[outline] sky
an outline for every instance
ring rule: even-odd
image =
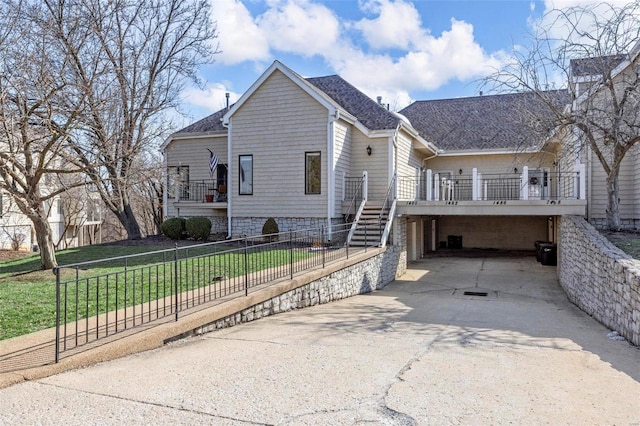
[[[230,92],[230,102],[234,103],[274,61],[278,60],[303,77],[313,77],[338,74],[373,99],[380,95],[392,110],[399,110],[416,100],[424,100],[474,96],[479,94],[481,79],[503,65],[515,47],[527,43],[536,27],[542,24],[547,11],[559,8],[594,3],[590,0],[348,0],[211,0],[212,24],[216,26],[218,36],[215,41],[220,52],[214,56],[215,62],[200,69],[201,85],[187,87],[183,94],[181,110],[185,114],[184,125],[213,113],[225,106],[225,92]],[[627,0],[614,1],[621,4]]]

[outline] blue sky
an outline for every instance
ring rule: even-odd
[[[182,109],[188,116],[183,124],[203,117],[225,106],[224,92],[230,92],[233,103],[276,58],[304,77],[338,74],[371,97],[383,96],[383,101],[397,110],[416,100],[473,96],[479,93],[478,81],[506,62],[514,46],[525,43],[546,12],[552,9],[589,3],[589,0],[503,0],[481,1],[459,0],[343,0],[212,0],[212,21],[217,25],[220,54],[215,55],[215,63],[202,67],[200,74],[205,87],[189,87],[183,94]]]

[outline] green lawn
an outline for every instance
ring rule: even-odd
[[[126,273],[123,260],[113,260],[85,266],[77,271],[80,280],[76,281],[76,269],[62,269],[61,273],[62,289],[69,302],[63,316],[69,321],[161,298],[174,293],[176,272],[181,285],[180,292],[210,284],[213,277],[220,275],[231,278],[245,274],[245,253],[229,252],[220,246],[193,247],[180,251],[177,272],[172,263],[162,266],[162,260],[171,261],[174,257],[173,251],[145,255],[128,260]],[[55,326],[56,308],[55,276],[52,271],[34,271],[40,263],[38,254],[15,260],[0,262],[0,340]],[[167,247],[147,246],[115,246],[99,245],[56,252],[58,263],[62,265],[163,250]],[[246,258],[248,273],[287,264],[291,259],[289,250],[267,250],[254,252],[250,251]],[[302,260],[312,255],[306,250],[293,250],[294,261]]]

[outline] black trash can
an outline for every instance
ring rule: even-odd
[[[542,265],[549,266],[553,266],[557,265],[557,244],[542,243],[544,244],[540,244],[541,252],[541,261]]]
[[[534,242],[536,243],[534,244],[536,252],[536,259],[538,262],[542,262],[542,250],[540,246],[543,244],[552,244],[552,243],[548,241],[539,240]]]
[[[447,240],[447,244],[449,249],[462,249],[463,247],[462,240],[462,236],[454,235],[448,235]]]

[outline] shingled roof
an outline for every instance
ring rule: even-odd
[[[228,130],[222,125],[222,118],[228,110],[227,108],[224,108],[194,123],[193,123],[174,133],[176,135],[191,133],[203,133],[220,131],[224,131]]]
[[[570,60],[571,72],[574,77],[587,76],[594,76],[601,75],[604,73],[609,73],[629,57],[627,54],[618,54],[614,55],[587,58],[577,59]]]
[[[399,117],[395,115],[337,75],[324,76],[326,77],[307,78],[306,80],[328,96],[342,108],[355,117],[369,130],[378,130],[395,129],[400,121]]]
[[[400,111],[411,123],[421,136],[445,151],[500,149],[513,149],[537,146],[551,128],[552,115],[550,110],[535,94],[528,93],[507,94],[427,101],[417,101]],[[563,106],[569,102],[568,92],[562,90],[543,92],[559,106]],[[532,128],[532,123],[536,125],[537,129]]]

